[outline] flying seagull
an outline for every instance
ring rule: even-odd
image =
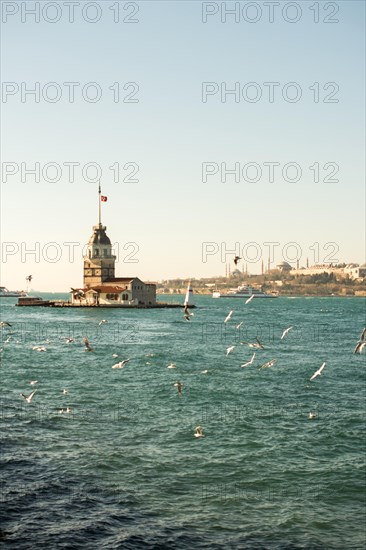
[[[241,367],[246,367],[252,364],[254,360],[256,353],[255,351],[251,358],[247,363],[241,365]]]
[[[20,394],[24,399],[24,400],[28,402],[26,403],[31,403],[33,397],[37,390],[32,391],[29,395],[30,396],[27,396],[22,393]]]
[[[66,395],[68,394],[68,391],[65,387],[63,390],[63,394]]]
[[[291,326],[289,327],[283,331],[282,335],[280,339],[282,340],[286,337],[289,332],[293,327]]]
[[[240,328],[243,323],[243,321],[241,322],[237,325],[236,324],[236,329],[240,329]]]
[[[355,355],[356,353],[361,354],[363,350],[363,349],[366,345],[366,341],[361,341],[360,339],[357,344],[354,351]]]
[[[236,255],[234,258],[234,264],[237,265],[239,260],[242,259],[242,258]]]
[[[194,316],[194,313],[191,313],[189,310],[189,306],[187,302],[185,305],[184,303],[184,313],[185,315]]]
[[[3,321],[0,322],[0,327],[8,326],[11,327],[12,325],[10,323]]]
[[[232,353],[235,347],[236,346],[229,346],[226,351],[227,351],[226,354],[227,357],[230,353]]]
[[[233,310],[231,310],[227,316],[224,321],[224,323],[227,323],[230,319],[233,313]]]
[[[310,412],[308,416],[309,419],[315,419],[317,417],[316,413]]]
[[[241,345],[246,345],[250,348],[254,348],[258,349],[262,347],[262,346],[257,343],[244,342],[240,342]]]
[[[87,337],[83,337],[83,341],[85,345],[86,351],[90,352],[94,351],[91,346],[89,341]]]
[[[253,298],[254,298],[254,294],[253,294],[245,301],[245,305],[246,304],[250,303]]]
[[[258,345],[261,349],[265,349],[264,348],[263,344],[259,341],[258,337],[256,335],[256,341]]]
[[[173,385],[177,388],[178,394],[182,395],[182,391],[183,385],[180,381],[178,381]]]
[[[243,342],[239,342],[243,345],[247,345],[251,348],[264,349],[264,348],[263,344],[259,341],[258,337],[256,335],[256,341],[255,343]]]
[[[326,365],[325,361],[318,370],[314,373],[310,379],[310,381],[314,380],[316,377],[322,374],[322,372]]]
[[[361,341],[364,341],[366,338],[366,327],[365,327],[362,332],[360,338]]]
[[[273,366],[276,362],[276,359],[272,359],[272,360],[264,364],[260,367],[261,369],[264,368],[269,368]]]
[[[120,362],[119,362],[112,366],[112,369],[119,369],[124,367],[126,363],[127,364],[130,360],[131,359],[128,359],[124,360]]]
[[[203,437],[204,437],[203,431],[202,430],[200,426],[197,426],[195,429],[194,437],[198,438]]]
[[[108,323],[108,321],[104,319],[99,322],[99,326],[105,323]]]

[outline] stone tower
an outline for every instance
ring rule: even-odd
[[[115,277],[115,263],[116,257],[112,253],[112,247],[111,242],[106,233],[106,227],[100,223],[97,225],[93,226],[93,233],[88,242],[87,254],[84,258],[84,279],[83,277],[84,288],[88,288],[99,285],[104,282]]]
[[[115,277],[115,263],[116,257],[112,253],[112,247],[111,242],[106,233],[106,227],[101,224],[101,202],[107,201],[107,197],[101,196],[101,188],[99,184],[98,195],[98,203],[99,223],[93,227],[93,233],[89,240],[88,244],[87,253],[84,257],[84,271],[83,280],[84,288],[88,288],[100,285],[104,282]]]

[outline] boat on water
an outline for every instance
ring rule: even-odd
[[[27,293],[23,291],[10,291],[5,287],[0,287],[0,298],[5,297],[23,297],[27,296]]]
[[[267,293],[259,289],[254,288],[249,285],[242,285],[234,289],[230,289],[228,292],[222,293],[218,291],[214,291],[212,295],[213,298],[249,298],[253,295],[253,298],[276,298],[278,295],[274,293]]]

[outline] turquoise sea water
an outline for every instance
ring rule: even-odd
[[[3,548],[111,548],[356,549],[365,549],[365,354],[352,354],[365,322],[366,301],[362,298],[300,298],[256,299],[246,306],[243,300],[196,297],[197,308],[190,323],[185,321],[181,310],[136,310],[17,308],[13,299],[1,300],[1,318],[13,325],[1,330],[1,529]],[[257,335],[264,345],[248,368],[240,368],[256,351],[239,342],[254,342]],[[19,394],[32,392],[29,380],[38,380],[36,393],[30,405]],[[325,360],[326,364],[323,374],[310,383],[309,379]],[[95,352],[86,352],[81,337],[87,336]],[[201,426],[206,437],[198,439],[193,436],[197,424]],[[116,362],[130,358],[124,369],[111,369]],[[258,367],[271,359],[278,360],[273,367],[264,369]],[[173,384],[178,380],[184,384],[181,397]],[[231,308],[235,311],[227,326],[223,321]],[[286,339],[280,340],[283,329],[293,326]],[[45,345],[47,352],[32,351],[34,345]],[[58,409],[71,407],[71,414],[60,414]],[[226,357],[226,348],[235,344],[234,352]],[[66,337],[76,338],[74,343],[65,344]],[[308,418],[310,410],[318,416],[312,420]],[[173,361],[176,369],[166,368]]]

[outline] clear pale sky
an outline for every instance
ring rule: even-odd
[[[33,288],[45,291],[66,291],[82,284],[82,250],[98,220],[97,184],[84,179],[81,168],[88,163],[98,163],[102,169],[102,193],[108,197],[101,216],[118,251],[117,276],[137,275],[143,280],[223,275],[234,253],[225,255],[225,248],[246,256],[249,272],[260,272],[262,258],[267,264],[269,241],[278,243],[272,265],[292,255],[302,264],[328,261],[365,262],[364,176],[365,124],[364,100],[365,86],[364,27],[365,5],[362,1],[310,2],[238,2],[240,11],[222,23],[221,2],[151,1],[137,2],[74,2],[74,23],[70,23],[68,2],[50,2],[46,12],[42,12],[47,2],[39,2],[40,22],[23,10],[35,9],[36,2],[2,2],[2,150],[2,238],[1,283],[11,289],[25,288],[25,275],[33,274]],[[234,174],[221,181],[221,162],[229,168],[255,163],[263,169],[259,181],[235,181]],[[137,182],[115,182],[110,166],[119,162],[123,179],[130,170],[122,171],[126,162],[138,164]],[[289,162],[301,166],[302,174],[298,182],[284,180],[281,169]],[[103,94],[95,103],[83,99],[81,88],[94,81]],[[58,182],[49,182],[56,172],[42,175],[42,168],[49,163],[58,163],[63,171]],[[28,173],[21,180],[21,164],[30,169],[40,162],[40,182]],[[202,181],[202,163],[209,163],[220,171]],[[41,90],[38,103],[31,94],[21,96],[21,90],[34,88],[37,81]],[[139,84],[132,104],[122,100],[137,87],[122,88],[127,82]],[[214,93],[202,100],[202,82],[209,82]],[[74,103],[70,103],[67,82],[76,82]],[[278,163],[274,181],[269,181],[268,163]],[[79,163],[72,183],[66,163]],[[337,182],[322,181],[338,165]],[[203,261],[203,243],[211,243],[212,254]],[[220,95],[220,91],[233,89],[236,82],[240,95]],[[274,82],[274,100],[270,103],[268,82]],[[257,102],[249,101],[258,89],[263,95]],[[299,89],[302,95],[298,102],[289,101]],[[319,163],[319,182],[315,182],[315,163]],[[51,102],[57,90],[62,90],[59,101]],[[83,19],[82,8],[87,19],[100,18],[95,24]],[[75,258],[66,243],[75,243]],[[269,21],[269,7],[274,8],[273,22]],[[113,22],[119,4],[120,22]],[[114,101],[118,83],[121,101]],[[86,87],[92,100],[96,88]],[[123,22],[123,18],[136,19],[136,23]],[[227,9],[235,7],[235,2],[226,2]],[[298,244],[297,250],[286,245],[293,242]],[[4,177],[11,168],[20,170]],[[26,252],[40,247],[36,255]]]

